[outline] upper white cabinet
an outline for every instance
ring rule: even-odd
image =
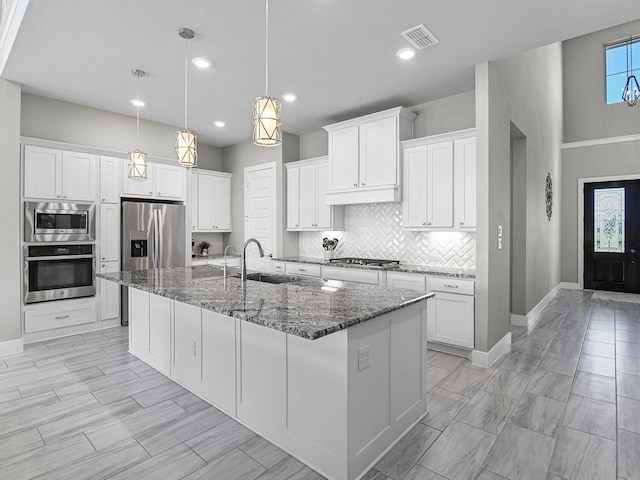
[[[66,151],[55,149],[26,145],[24,153],[24,197],[29,198],[56,199],[68,201],[95,201],[98,163],[97,156],[89,154]]]
[[[287,229],[291,231],[309,231],[342,230],[344,223],[344,207],[326,205],[324,199],[328,184],[329,173],[327,157],[319,157],[285,164],[287,171]]]
[[[231,174],[220,172],[192,170],[191,193],[192,231],[205,231],[226,232],[231,231]]]
[[[122,159],[112,157],[102,156],[100,159],[100,201],[104,203],[114,203],[118,204],[120,200],[120,177],[121,173]]]
[[[129,178],[129,171],[127,161],[125,161],[122,170],[122,196],[136,197],[159,198],[179,201],[185,199],[186,185],[186,169],[179,166],[155,163],[148,163],[147,168],[147,179],[135,179]]]
[[[403,182],[403,225],[405,230],[476,230],[476,178],[475,155],[475,129],[467,130],[407,141],[402,146]]]
[[[330,205],[400,201],[400,157],[399,142],[411,138],[413,133],[413,125],[416,115],[403,106],[324,127],[328,132],[329,169],[328,186],[325,203]]]

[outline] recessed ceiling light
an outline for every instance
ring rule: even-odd
[[[404,60],[406,60],[410,59],[414,57],[416,53],[416,49],[409,47],[407,48],[403,48],[397,51],[396,55],[400,58]]]
[[[288,102],[292,102],[296,100],[297,98],[297,96],[295,94],[291,93],[287,93],[282,95],[283,99]]]
[[[225,126],[227,124],[223,121],[215,121],[214,124],[216,127],[221,128]]]
[[[212,64],[211,60],[201,57],[196,57],[192,59],[192,63],[196,66],[203,69],[209,68]]]
[[[139,99],[131,99],[131,102],[134,106],[139,107],[143,107],[145,106],[145,102]]]

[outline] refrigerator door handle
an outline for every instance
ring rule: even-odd
[[[164,230],[164,217],[162,209],[158,209],[157,212],[158,224],[157,228],[158,236],[157,234],[158,240],[158,268],[163,268],[162,262],[164,246],[163,238]]]
[[[153,218],[153,260],[152,264],[153,268],[159,268],[159,228],[157,210],[154,208],[152,212]]]

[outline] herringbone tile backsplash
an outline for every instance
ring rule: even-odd
[[[475,252],[476,246],[475,233],[459,232],[412,232],[402,230],[402,210],[401,203],[384,203],[380,204],[362,204],[345,206],[345,232],[332,232],[330,236],[340,239],[336,252],[336,257],[352,257],[379,258],[399,260],[403,263],[450,267],[475,268]],[[323,257],[322,239],[326,234],[322,232],[301,232],[299,239],[299,256]]]

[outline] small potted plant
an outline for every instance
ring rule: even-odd
[[[199,246],[201,256],[207,256],[208,254],[208,249],[210,245],[210,242],[205,241],[202,241],[198,244],[198,248]]]

